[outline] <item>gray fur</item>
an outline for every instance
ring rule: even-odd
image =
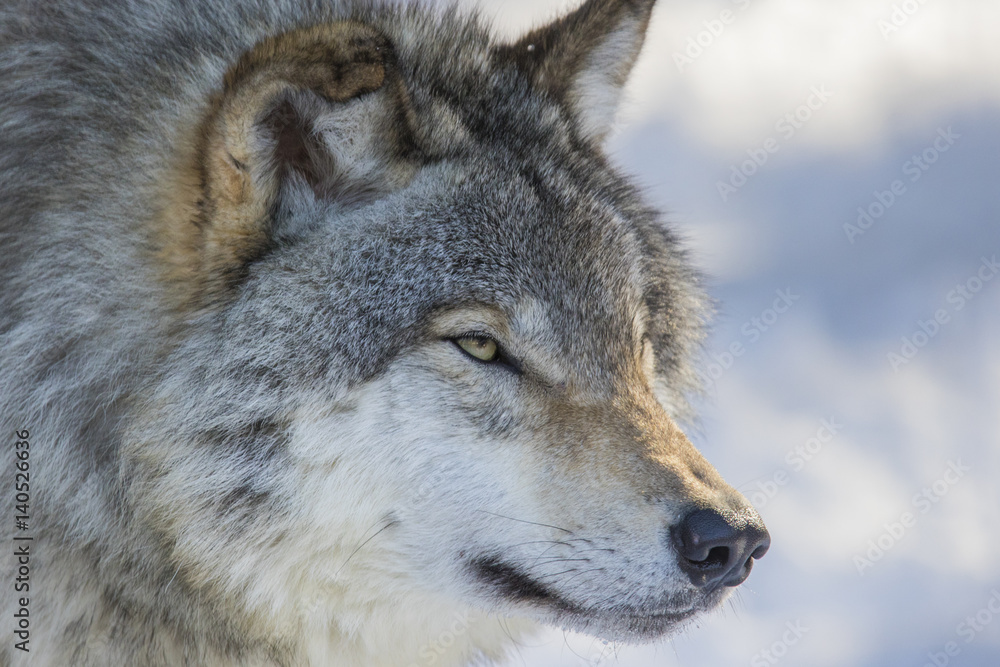
[[[332,4],[318,0],[129,0],[120,2],[7,0],[0,13],[0,433],[31,429],[32,527],[36,536],[32,609],[41,664],[306,664],[293,634],[267,633],[216,583],[199,588],[198,566],[185,562],[170,503],[180,498],[205,523],[192,526],[232,552],[290,539],[286,522],[299,510],[289,462],[297,412],[318,402],[350,411],[356,394],[429,340],[428,323],[441,308],[486,303],[511,311],[527,297],[542,305],[552,329],[551,350],[572,365],[570,384],[612,393],[631,354],[633,319],[644,312],[656,357],[660,401],[676,420],[691,416],[686,398],[698,387],[691,364],[709,310],[697,276],[670,230],[601,152],[600,135],[581,115],[579,96],[534,81],[516,47],[498,44],[474,14],[363,2]],[[350,202],[318,198],[293,177],[275,214],[275,245],[251,262],[226,300],[178,316],[149,258],[153,196],[164,176],[173,144],[232,63],[264,36],[347,17],[375,26],[389,38],[408,94],[419,169],[403,188]],[[528,421],[477,405],[462,411],[484,437],[503,439],[533,428]],[[0,651],[4,665],[21,658],[6,640]],[[6,522],[13,512],[6,488],[0,505]],[[385,519],[390,531],[408,515],[402,512]],[[385,438],[408,439],[387,422]],[[636,14],[648,20],[649,3],[635,3]],[[10,619],[10,593],[4,595],[4,616]]]

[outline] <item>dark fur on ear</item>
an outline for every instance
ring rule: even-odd
[[[588,0],[578,9],[548,25],[530,32],[514,44],[501,46],[496,51],[498,58],[511,60],[532,79],[535,86],[547,92],[564,104],[575,120],[579,133],[588,140],[601,141],[609,130],[619,103],[622,89],[641,48],[655,0]]]

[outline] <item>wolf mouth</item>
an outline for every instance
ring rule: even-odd
[[[701,611],[714,606],[716,595],[711,595],[704,605],[696,604],[687,609],[679,611],[665,611],[661,609],[644,610],[635,608],[612,607],[605,609],[586,608],[564,598],[547,586],[533,579],[515,565],[494,554],[474,558],[469,563],[470,569],[476,579],[487,586],[491,592],[511,602],[534,604],[556,614],[557,620],[602,635],[626,635],[633,639],[651,639],[663,636]]]
[[[492,591],[511,601],[540,603],[569,611],[576,610],[574,605],[562,598],[548,587],[533,579],[515,566],[495,555],[487,555],[473,559],[470,564],[474,576],[480,581],[488,585]]]

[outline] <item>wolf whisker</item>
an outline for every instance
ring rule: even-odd
[[[474,510],[475,511],[506,519],[517,522],[551,528],[564,532],[568,534],[572,535],[573,531],[553,525],[525,520],[507,516],[481,509]]]
[[[363,541],[348,557],[341,566],[334,574],[334,578],[344,569],[349,562],[362,548],[387,529],[399,524],[399,520],[392,519],[372,535]]]

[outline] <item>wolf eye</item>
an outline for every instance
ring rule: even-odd
[[[497,342],[490,338],[485,336],[465,336],[454,340],[457,346],[464,352],[475,359],[484,362],[492,362],[497,360],[499,356],[499,348]]]

